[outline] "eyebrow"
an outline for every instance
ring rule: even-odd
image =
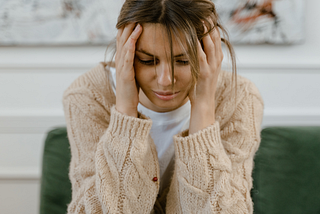
[[[159,57],[152,55],[154,54],[149,53],[146,51],[142,49],[138,49],[138,50],[135,51],[138,52],[139,52],[149,56],[152,57],[158,58]],[[176,55],[173,57],[176,58],[186,56],[186,54],[184,53]]]

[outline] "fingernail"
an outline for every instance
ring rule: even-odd
[[[141,27],[139,23],[136,25],[136,26],[134,31],[137,32],[140,28]]]

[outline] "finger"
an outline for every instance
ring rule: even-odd
[[[140,24],[137,24],[137,25],[133,32],[132,32],[125,45],[125,53],[126,51],[125,60],[125,66],[124,64],[125,70],[132,68],[134,60],[135,55],[136,43],[140,36],[142,32],[142,28]]]
[[[132,81],[135,76],[134,72],[132,72],[134,60],[134,55],[131,50],[128,50],[126,53],[126,54],[123,61],[124,61],[123,68],[121,72],[121,77],[123,80]]]
[[[217,27],[214,27],[213,31],[210,34],[210,36],[212,40],[215,45],[215,51],[216,57],[220,60],[224,59],[223,58],[222,46],[221,42],[221,38],[219,30]]]
[[[215,50],[215,45],[210,36],[210,34],[207,34],[203,39],[203,44],[205,53],[207,57],[209,63],[213,63],[215,59],[216,55]],[[205,32],[207,32],[207,29],[205,25],[204,24]]]
[[[121,47],[119,46],[119,42],[124,29],[125,28],[122,28],[118,30],[116,40],[116,48],[117,52],[121,52]]]
[[[206,63],[207,61],[207,57],[203,49],[202,48],[200,41],[198,39],[197,44],[198,58],[199,58],[200,66],[201,68],[202,63]]]
[[[124,29],[124,27],[123,27],[119,29],[118,30],[117,35],[116,39],[117,37],[117,41],[120,39]]]
[[[131,23],[126,26],[125,27],[122,33],[119,41],[119,45],[121,46],[125,44],[132,32],[136,24],[137,23]]]
[[[128,39],[127,43],[128,42],[133,42],[133,44],[135,44],[140,36],[142,32],[142,26],[138,23],[135,27],[133,31]]]
[[[127,25],[124,29],[119,42],[120,51],[121,51],[119,55],[120,58],[118,59],[124,59],[126,55],[128,46],[128,41],[130,42],[129,46],[131,45],[132,47],[132,36],[133,38],[137,37],[136,34],[137,33],[142,33],[140,32],[134,31],[134,29],[135,23],[130,23],[132,24]],[[142,25],[138,24],[135,29],[136,30],[140,28],[142,27],[140,26]],[[126,46],[127,44],[127,47],[124,46]],[[133,40],[135,40],[134,38]]]
[[[130,23],[122,28],[122,29],[118,31],[117,44],[117,51],[119,52],[118,57],[117,59],[122,58],[125,56],[122,51],[123,47],[131,33],[133,29],[135,24],[134,23]]]

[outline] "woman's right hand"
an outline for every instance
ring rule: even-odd
[[[116,74],[116,107],[117,111],[130,116],[137,117],[137,108],[139,101],[139,87],[136,82],[135,74],[134,65],[133,66],[135,55],[136,43],[142,32],[142,26],[139,24],[131,23],[123,28],[118,30],[117,39],[117,50],[115,58]]]

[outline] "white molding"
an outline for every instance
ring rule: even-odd
[[[320,63],[306,64],[308,63],[265,63],[239,63],[238,61],[237,66],[238,74],[245,73],[289,73],[287,74],[296,73],[301,73],[305,74],[310,73],[315,73],[320,74]],[[223,63],[222,68],[223,69],[229,71],[231,71],[231,67],[229,64]]]
[[[95,62],[97,63],[67,63],[69,64],[63,63],[38,63],[34,64],[30,63],[18,64],[19,63],[7,64],[1,64],[0,62],[0,72],[6,72],[12,70],[24,70],[29,71],[34,69],[39,70],[45,70],[49,69],[49,70],[53,69],[60,70],[69,69],[73,70],[84,69],[89,69],[97,65],[100,62]]]
[[[20,115],[16,116],[10,115],[6,116],[2,114],[1,116],[0,114],[0,133],[4,134],[15,133],[19,134],[28,133],[33,133],[42,134],[47,132],[55,127],[57,127],[66,126],[65,119],[64,115],[35,115],[33,111],[30,115]]]
[[[79,70],[89,70],[95,66],[99,63],[98,61],[94,63],[0,63],[0,73],[6,73],[14,71],[33,72],[42,72],[54,70],[55,72],[68,70],[70,72],[79,72]],[[293,72],[299,70],[315,72],[320,72],[320,63],[310,63],[312,64],[304,63],[305,64],[299,63],[242,63],[238,63],[236,67],[240,70],[253,71],[257,72],[262,71],[266,69],[271,72],[275,71],[277,72],[281,71],[286,72]],[[225,62],[222,67],[228,70],[230,66],[229,67]]]
[[[263,128],[273,126],[320,126],[320,116],[319,114],[315,115],[304,115],[300,114],[302,115],[265,115],[263,120],[262,127]]]
[[[5,168],[0,168],[0,180],[40,180],[41,178],[41,171],[39,168],[35,167],[29,167],[25,168],[21,167],[7,167]]]
[[[320,126],[320,109],[314,108],[304,108],[306,109],[300,108],[301,109],[295,108],[291,108],[285,109],[281,108],[277,109],[276,108],[274,109],[266,109],[264,112],[264,117],[262,125],[263,128],[269,126]]]
[[[16,112],[2,112],[0,115],[0,133],[4,134],[13,133],[19,134],[28,133],[37,133],[42,134],[47,132],[55,127],[62,127],[66,126],[65,118],[62,111],[51,111],[51,115],[48,111],[36,111],[24,112],[19,114],[15,114]],[[273,126],[320,126],[320,110],[316,109],[304,109],[267,109],[264,111],[264,115],[262,127]]]
[[[261,64],[255,63],[242,63],[244,64],[238,63],[237,66],[238,69],[245,70],[254,70],[254,71],[258,70],[271,69],[267,71],[269,72],[273,72],[274,71],[278,73],[279,71],[287,72],[298,71],[296,70],[311,71],[320,72],[320,64],[300,64],[296,63],[280,64],[273,63],[268,64],[260,63]]]

